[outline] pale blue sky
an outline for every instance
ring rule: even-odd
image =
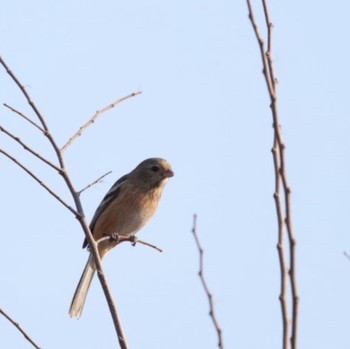
[[[226,348],[281,349],[281,325],[275,208],[273,200],[272,122],[257,44],[249,20],[245,1],[179,1],[175,2],[151,1],[14,1],[3,4],[0,16],[0,53],[27,88],[46,118],[59,143],[63,144],[96,110],[133,91],[142,90],[144,94],[126,102],[102,117],[67,151],[66,160],[76,187],[80,188],[111,169],[113,173],[82,196],[86,214],[90,219],[105,193],[115,181],[147,157],[162,156],[172,163],[176,176],[169,181],[157,214],[138,236],[163,248],[162,254],[141,245],[133,248],[125,244],[109,255],[104,263],[110,284],[118,304],[130,347],[134,349],[216,348],[217,339],[208,312],[208,305],[198,277],[198,254],[191,233],[193,212],[198,214],[198,232],[205,251],[206,278],[213,294]],[[293,220],[297,242],[297,269],[300,304],[299,347],[311,349],[349,348],[350,263],[342,254],[350,249],[350,224],[349,99],[350,61],[348,16],[350,8],[348,1],[268,2],[274,26],[274,56],[279,85],[279,109],[286,146],[288,175],[292,191]],[[75,287],[87,258],[87,252],[81,249],[83,234],[73,216],[8,160],[0,157],[1,178],[2,250],[0,257],[0,306],[17,320],[43,348],[117,348],[116,337],[100,284],[95,280],[80,321],[69,319],[68,309]],[[45,138],[3,107],[0,122],[47,156],[54,156]],[[61,179],[1,134],[0,146],[16,154],[69,200]],[[0,73],[0,103],[5,102],[31,115],[23,97],[1,68]],[[11,324],[0,316],[0,348],[31,348]]]

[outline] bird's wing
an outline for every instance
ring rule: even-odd
[[[129,175],[124,175],[112,186],[103,199],[97,209],[91,221],[90,225],[90,229],[92,233],[93,233],[95,225],[98,219],[101,215],[107,208],[115,199],[119,194],[121,189],[121,184],[127,180],[128,176]],[[86,237],[84,241],[82,247],[85,248],[88,244]]]

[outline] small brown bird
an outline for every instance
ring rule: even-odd
[[[174,175],[171,166],[166,160],[159,158],[149,158],[140,163],[133,171],[119,179],[110,189],[98,207],[89,226],[95,240],[97,241],[104,237],[116,234],[123,237],[130,237],[140,230],[154,214],[158,206],[164,186],[170,177]],[[96,270],[95,264],[91,252],[88,260],[73,297],[69,312],[70,316],[78,318],[81,316],[90,285]],[[98,244],[98,248],[101,259],[117,244],[117,240],[107,239]],[[83,244],[83,248],[88,246],[86,238]]]

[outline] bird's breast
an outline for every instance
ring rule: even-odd
[[[122,191],[118,196],[118,198],[112,201],[97,221],[94,228],[94,236],[96,240],[100,239],[101,237],[110,235],[116,233],[121,236],[129,236],[134,234],[142,228],[153,215],[157,208],[159,202],[160,196],[157,191],[141,192],[136,189],[129,188],[129,190]]]

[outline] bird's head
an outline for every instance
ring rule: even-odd
[[[147,187],[149,187],[149,189],[154,188],[161,186],[164,186],[167,181],[170,177],[174,176],[174,173],[169,162],[164,159],[160,158],[149,158],[140,163],[130,174],[137,180],[141,182]]]

